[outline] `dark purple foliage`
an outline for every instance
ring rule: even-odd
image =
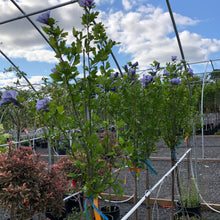
[[[170,84],[176,85],[180,85],[181,83],[180,79],[176,78],[172,78],[174,79],[171,79],[168,81],[172,83]]]
[[[17,101],[18,92],[14,90],[7,90],[9,91],[5,91],[2,95],[2,101],[0,101],[0,106],[2,106],[4,104],[9,103],[13,103],[18,106],[19,106],[18,99]]]
[[[50,101],[50,99],[49,98],[45,98],[41,100],[39,100],[37,101],[36,106],[37,111],[42,110],[47,110],[47,108],[46,108]]]
[[[50,17],[50,11],[48,11],[44,13],[39,16],[36,20],[37,21],[43,24],[44,24],[48,25],[48,21]]]
[[[83,7],[91,7],[95,5],[95,4],[94,0],[78,0],[79,4]]]

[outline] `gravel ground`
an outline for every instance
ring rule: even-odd
[[[218,162],[203,161],[197,163],[197,173],[200,190],[203,197],[206,202],[211,203],[220,204],[220,136],[204,136],[204,155],[206,159],[210,158],[214,158],[218,159]],[[156,154],[152,154],[151,166],[156,170],[158,174],[156,175],[153,173],[150,174],[150,185],[151,187],[160,180],[163,175],[169,170],[171,165],[169,160],[167,160],[170,156],[170,152],[164,145],[163,141],[160,141],[157,145],[158,152]],[[171,199],[171,176],[168,176],[164,181],[151,195],[152,198],[158,198]],[[152,219],[167,220],[171,219],[171,209],[158,206],[155,202],[154,206],[151,207],[152,213]],[[132,195],[134,187],[133,177],[126,169],[120,172],[120,178],[124,181],[126,175],[126,184],[123,184],[124,190],[124,195]],[[140,174],[139,183],[139,194],[141,198],[144,195],[145,191],[145,170],[141,170]],[[210,211],[202,211],[202,219],[207,220],[220,220],[220,214],[215,213]],[[132,208],[133,204],[129,202],[117,204],[120,208],[120,212],[121,218]],[[181,179],[183,179],[187,172],[187,162],[182,162],[178,168]],[[202,140],[201,136],[197,136],[196,141],[197,145],[197,157],[200,158],[202,157]],[[146,219],[146,207],[142,204],[138,209],[138,219],[142,220]],[[176,152],[176,155],[178,159],[183,155],[186,150],[186,143],[182,142]],[[8,214],[0,209],[0,220],[4,220],[8,219]],[[36,151],[47,155],[47,148],[37,148]],[[192,158],[195,158],[195,150],[193,147],[192,152]],[[100,206],[104,206],[105,202],[100,200]],[[175,199],[178,199],[178,194],[179,193],[175,192]],[[157,160],[156,157],[163,157],[163,160]],[[193,161],[194,173],[196,163]],[[134,219],[132,215],[129,219],[130,220]],[[37,219],[36,215],[33,220]]]
[[[216,137],[206,136],[204,139],[204,155],[206,159],[210,158],[214,158],[218,159],[218,162],[211,162],[203,161],[197,163],[198,175],[198,181],[201,194],[204,200],[209,203],[220,204],[220,136]],[[169,150],[165,147],[162,141],[157,144],[158,153],[152,155],[151,166],[156,170],[158,174],[156,175],[153,173],[150,174],[150,185],[151,187],[160,180],[163,175],[169,170],[171,165],[170,161],[166,160],[156,160],[155,156],[156,157],[165,157],[169,158],[170,154]],[[158,198],[171,199],[171,176],[168,176],[164,181],[151,195],[152,198]],[[155,205],[154,208],[152,206],[152,219],[166,220],[171,219],[171,209],[162,207]],[[133,179],[131,174],[126,172],[127,171],[122,171],[120,175],[123,181],[127,174],[126,185],[124,185],[124,191],[126,195],[132,195],[134,187]],[[220,220],[220,214],[209,211],[202,211],[202,219],[207,220]],[[140,173],[140,177],[139,192],[141,198],[144,195],[145,191],[145,172],[143,169]],[[178,169],[181,180],[182,182],[186,176],[187,172],[187,162],[181,162]],[[133,204],[128,202],[123,204],[118,204],[120,208],[121,212],[121,216],[123,216],[132,208]],[[196,139],[197,145],[197,156],[199,160],[202,156],[202,138],[198,135]],[[177,150],[176,155],[178,159],[182,156],[187,149],[186,147],[186,143],[182,142],[182,143]],[[138,219],[142,220],[146,219],[146,208],[143,204],[138,210]],[[195,158],[195,151],[196,150],[192,149],[192,158]],[[175,199],[179,198],[177,191],[175,191]],[[193,162],[194,172],[195,174],[195,162]],[[130,220],[134,219],[132,215],[129,219]]]

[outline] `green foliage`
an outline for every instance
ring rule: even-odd
[[[56,70],[50,75],[53,81],[52,84],[47,84],[47,90],[50,89],[51,99],[54,100],[49,103],[48,111],[44,112],[40,112],[39,116],[49,129],[49,136],[52,136],[53,141],[57,140],[62,135],[65,140],[69,141],[70,137],[74,141],[72,148],[72,155],[74,163],[79,169],[83,184],[83,188],[86,194],[96,197],[101,192],[105,190],[107,185],[115,185],[116,179],[112,176],[110,167],[114,165],[118,154],[118,149],[116,145],[109,142],[111,135],[108,131],[108,127],[112,125],[110,118],[110,109],[112,109],[110,99],[112,98],[109,89],[112,81],[108,79],[113,71],[110,67],[108,60],[112,48],[114,44],[107,36],[103,24],[94,22],[98,15],[98,12],[94,12],[90,9],[85,11],[82,17],[82,24],[84,28],[81,30],[72,29],[74,40],[68,46],[66,42],[67,34],[59,27],[54,19],[50,18],[48,25],[43,27],[44,32],[48,35],[49,40],[55,51],[59,62],[56,66]],[[103,128],[108,133],[102,142],[98,131]],[[79,77],[82,70],[79,64],[83,64],[83,70],[84,78]],[[100,83],[104,88],[105,92],[103,93],[101,88],[97,87]],[[85,58],[81,62],[81,56]],[[101,76],[99,73],[99,68],[101,71]],[[74,132],[76,128],[78,132]],[[77,178],[74,174],[70,174]]]
[[[179,63],[175,60],[173,60],[172,63],[167,63],[166,69],[169,73],[169,76],[164,76],[162,89],[163,97],[161,108],[162,117],[161,118],[161,135],[164,140],[166,145],[172,150],[175,150],[180,143],[183,138],[191,134],[192,130],[192,124],[196,113],[195,108],[195,102],[194,104],[196,93],[191,94],[188,85],[188,81],[191,76],[188,73],[184,66],[185,64],[181,62]],[[175,78],[181,80],[181,84],[175,84],[170,81]]]
[[[4,133],[3,125],[1,123],[0,126],[0,145],[3,145],[7,143],[7,139],[11,136],[10,135],[9,133]],[[0,147],[0,153],[2,153],[6,151],[7,149],[6,145],[5,147],[1,146]]]
[[[181,188],[182,202],[184,207],[196,207],[200,205],[200,202],[198,193],[195,185],[196,181],[195,179],[191,179],[189,183],[188,184],[184,181],[182,181]]]
[[[19,142],[21,133],[23,132],[25,128],[28,130],[32,129],[34,127],[35,119],[33,116],[36,111],[35,108],[35,103],[34,99],[36,98],[34,93],[30,91],[22,90],[18,90],[19,94],[18,94],[17,98],[19,105],[19,106],[14,105],[13,103],[9,103],[4,105],[1,107],[2,119],[2,124],[5,131],[9,133],[13,133],[14,137],[13,135],[12,137],[18,140]],[[5,89],[9,90],[13,88],[8,87]]]

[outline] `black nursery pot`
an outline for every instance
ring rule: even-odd
[[[49,213],[48,211],[45,213],[46,217],[51,219],[52,220],[62,220],[67,219],[65,218],[69,215],[68,214],[72,213],[73,209],[75,212],[79,212],[81,211],[80,208],[79,200],[81,204],[82,209],[83,207],[83,193],[80,193],[80,199],[79,199],[75,197],[73,197],[65,201],[65,208],[62,213],[62,216],[58,218],[53,216],[50,211]],[[68,195],[64,195],[63,198],[70,196]]]
[[[120,210],[118,206],[110,206],[110,208],[109,210],[109,206],[105,206],[101,208],[101,212],[108,217],[109,220],[119,220],[120,218]],[[112,218],[110,217],[111,215],[112,217]]]
[[[181,202],[177,202],[176,204],[177,212],[180,212],[185,214],[186,216],[188,212],[189,217],[190,216],[191,217],[189,214],[194,213],[200,217],[201,217],[201,205],[193,207],[182,207],[180,203]]]
[[[66,213],[63,212],[61,217],[58,218],[53,216],[51,213],[52,212],[47,212],[46,211],[45,216],[51,220],[62,220],[66,218]]]
[[[108,219],[109,220],[114,220],[114,217],[113,216],[109,214],[105,214],[105,215]],[[104,218],[101,219],[104,220]]]
[[[182,215],[183,217],[183,213],[185,216],[193,217],[194,220],[195,218],[199,220],[201,219],[201,218],[198,214],[193,212],[188,212],[186,215],[186,213],[181,211],[181,210],[178,211],[174,213],[174,218],[175,220],[179,220]]]

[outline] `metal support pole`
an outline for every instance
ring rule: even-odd
[[[204,158],[204,123],[203,110],[204,94],[204,90],[205,78],[207,70],[207,69],[209,62],[207,62],[206,68],[204,73],[203,74],[203,81],[202,85],[201,100],[201,113],[200,111],[201,119],[201,123],[202,139],[202,158]]]
[[[25,15],[10,19],[6,20],[2,22],[0,22],[0,26],[2,24],[4,24],[14,21],[25,18],[26,17],[32,16],[38,14],[45,12],[49,10],[51,10],[61,7],[74,3],[78,2],[76,1],[78,0],[73,1],[75,0],[70,0],[72,1],[69,1],[65,3],[60,4],[44,9],[34,12],[26,14]]]
[[[27,20],[31,23],[40,34],[49,45],[50,45],[51,49],[53,49],[56,54],[56,52],[54,48],[53,48],[49,41],[46,37],[41,31],[34,23],[28,16],[26,16]],[[10,1],[19,9],[22,14],[26,15],[26,14],[18,4],[13,0]]]
[[[12,65],[22,76],[31,87],[36,94],[37,92],[33,86],[25,75],[24,72],[20,71],[18,67],[14,64],[6,54],[5,55],[1,49],[0,52]]]
[[[166,0],[166,1],[170,15],[172,22],[173,26],[176,36],[177,40],[181,55],[182,59],[186,60],[185,59],[181,43],[177,29],[173,14],[170,6],[169,0]]]

